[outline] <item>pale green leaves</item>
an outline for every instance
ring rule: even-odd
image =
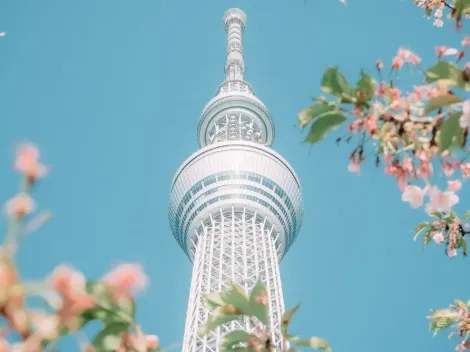
[[[463,131],[459,124],[459,120],[461,116],[462,112],[457,112],[449,115],[449,118],[445,120],[440,130],[439,143],[441,152],[446,150],[450,150],[461,147],[463,142]]]
[[[296,305],[294,308],[286,310],[283,314],[281,320],[281,331],[284,336],[287,336],[288,334],[288,329],[291,323],[293,315],[296,313],[300,306],[301,305]]]
[[[366,102],[370,100],[374,97],[375,93],[375,90],[376,82],[373,78],[361,71],[361,77],[359,81],[357,83],[356,94],[358,98],[364,102]]]
[[[450,105],[462,102],[462,100],[459,96],[450,94],[442,94],[444,95],[439,95],[430,99],[424,110],[424,115],[426,115],[435,110],[445,107],[450,106]]]
[[[456,323],[460,317],[458,313],[454,312],[449,309],[444,309],[440,310],[432,310],[433,314],[430,318],[431,319],[430,328],[429,328],[433,333],[435,335],[440,331],[449,327]]]
[[[425,75],[427,83],[432,83],[437,82],[445,84],[452,85],[465,90],[470,90],[470,85],[467,77],[466,79],[464,74],[454,63],[442,61],[439,62],[426,71]]]
[[[256,317],[262,323],[266,325],[268,321],[268,314],[265,299],[267,300],[267,294],[265,286],[261,283],[257,283],[253,289],[249,298],[242,288],[234,283],[227,291],[219,293],[212,293],[206,296],[205,300],[207,308],[212,311],[212,314],[201,328],[199,332],[202,336],[219,326],[227,323],[242,316],[249,316]]]
[[[312,125],[309,133],[304,142],[312,144],[322,140],[328,133],[333,131],[346,121],[346,117],[341,112],[337,111],[330,111],[321,115],[314,121]]]
[[[470,0],[455,0],[454,3],[455,13],[454,11],[454,16],[457,20],[461,20],[462,15],[470,14]]]
[[[307,125],[315,118],[322,115],[322,114],[332,110],[332,107],[330,106],[326,103],[321,103],[317,104],[313,104],[299,113],[298,120],[298,127],[303,128]]]
[[[349,85],[345,78],[339,71],[337,67],[332,68],[328,68],[325,72],[322,79],[321,84],[321,88],[323,92],[333,95],[339,98],[350,98],[354,95],[353,90]]]
[[[92,346],[94,347],[97,352],[110,352],[117,351],[120,345],[122,340],[121,336],[123,332],[127,331],[129,327],[128,324],[122,323],[114,323],[106,326],[95,338],[92,342]]]
[[[463,214],[463,219],[470,219],[470,210],[466,210],[468,211],[465,211],[464,216]]]
[[[240,345],[244,343],[246,344],[249,340],[250,336],[250,334],[244,331],[238,330],[237,331],[233,331],[227,334],[223,337],[221,348],[224,351],[232,350],[238,346],[242,346]]]
[[[298,346],[302,346],[309,347],[313,349],[318,349],[322,350],[326,352],[330,352],[332,351],[329,345],[326,340],[323,339],[318,337],[311,337],[311,338],[303,340],[299,340],[297,343]]]

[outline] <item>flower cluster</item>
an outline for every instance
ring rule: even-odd
[[[102,331],[88,344],[83,345],[81,350],[90,352],[103,350],[153,352],[160,350],[158,338],[153,335],[144,335],[135,321],[135,307],[133,295],[146,287],[148,280],[140,265],[131,263],[121,264],[98,281],[87,281],[83,273],[68,265],[58,265],[43,284],[32,284],[21,280],[13,261],[16,249],[26,229],[32,229],[24,222],[35,212],[35,203],[29,193],[40,178],[45,176],[46,168],[40,161],[40,154],[37,148],[31,144],[19,145],[14,165],[15,170],[22,174],[24,179],[20,192],[5,204],[5,212],[9,220],[9,228],[0,251],[0,314],[9,325],[9,329],[3,329],[0,335],[0,352],[39,352],[64,335],[75,332],[92,320],[101,320],[104,326]],[[29,295],[41,296],[48,305],[47,309],[30,308],[25,302]],[[30,222],[37,225],[47,218],[40,213]],[[20,342],[11,343],[10,334],[16,342],[19,336]]]
[[[454,327],[458,331],[454,331],[449,334],[449,338],[456,336],[456,335],[464,339],[456,346],[456,351],[461,351],[470,350],[470,314],[469,310],[470,302],[465,303],[459,300],[455,300],[455,304],[451,304],[449,308],[437,310],[431,310],[432,315],[427,317],[431,321],[430,328],[435,334],[446,328]]]
[[[355,87],[350,86],[343,75],[335,68],[328,68],[322,79],[322,91],[336,97],[336,101],[329,101],[324,97],[314,98],[317,102],[306,109],[299,114],[299,124],[302,128],[311,123],[311,130],[305,141],[312,143],[319,141],[328,132],[349,120],[347,134],[337,139],[338,144],[345,140],[348,144],[357,143],[349,156],[350,162],[348,168],[349,172],[359,173],[363,162],[372,154],[375,159],[376,166],[383,165],[385,174],[394,177],[402,194],[402,200],[409,203],[414,208],[424,207],[427,213],[449,214],[459,200],[457,193],[462,188],[462,182],[470,178],[470,149],[467,144],[470,127],[470,100],[466,100],[456,93],[463,91],[470,91],[470,63],[462,64],[462,59],[470,43],[470,37],[464,37],[461,49],[442,47],[435,48],[439,61],[428,70],[420,70],[424,72],[426,84],[413,87],[410,92],[403,91],[394,85],[393,79],[383,80],[384,63],[378,59],[376,63],[378,81],[363,72]],[[419,67],[422,59],[409,49],[400,48],[390,64],[390,75],[396,75],[406,66]],[[447,189],[441,190],[438,186],[437,177],[442,175],[446,178]],[[446,253],[452,257],[454,253],[451,236]],[[455,58],[455,62],[443,61],[443,57]]]
[[[455,20],[456,28],[462,28],[462,19],[469,19],[469,14],[468,16],[469,11],[468,4],[463,1],[457,0],[452,2],[445,0],[412,0],[419,7],[425,9],[425,16],[429,18],[433,17],[434,20],[433,25],[437,27],[442,27],[444,23],[443,20],[444,12],[446,9],[450,11],[448,14],[448,19]]]

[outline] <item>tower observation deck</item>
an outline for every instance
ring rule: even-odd
[[[233,281],[249,292],[259,279],[264,282],[268,291],[269,327],[273,344],[279,349],[281,344],[280,325],[284,306],[279,269],[279,262],[287,252],[298,234],[302,223],[303,207],[299,180],[289,163],[271,148],[274,138],[274,125],[266,107],[246,81],[242,39],[247,20],[246,15],[242,10],[234,8],[225,12],[224,21],[228,44],[225,68],[225,79],[218,88],[214,97],[204,106],[198,127],[198,139],[201,149],[191,155],[178,170],[172,182],[169,209],[170,226],[176,240],[193,263],[193,270],[183,345],[183,352],[219,351],[222,336],[233,330],[253,331],[257,326],[256,322],[246,319],[234,321],[221,327],[204,337],[198,335],[199,327],[204,324],[208,317],[203,298],[206,293],[226,290]]]

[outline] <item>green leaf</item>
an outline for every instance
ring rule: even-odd
[[[321,87],[322,91],[328,94],[331,94],[337,97],[344,97],[342,96],[350,97],[353,95],[353,91],[347,82],[345,78],[339,71],[337,67],[329,68],[325,71],[321,83]]]
[[[346,121],[346,117],[342,113],[338,111],[332,111],[323,114],[315,120],[311,127],[310,131],[304,142],[309,142],[307,143],[313,144],[321,140],[330,132],[337,128]]]
[[[464,212],[463,219],[469,219],[470,217],[470,210],[468,210]]]
[[[250,335],[250,334],[245,331],[239,330],[235,331],[233,331],[227,334],[223,337],[222,343],[222,347],[223,349],[232,350],[234,345],[236,345],[242,342],[248,342]]]
[[[220,306],[222,306],[226,304],[223,300],[220,292],[213,292],[208,294],[204,297],[204,298],[206,306],[207,309],[212,310]]]
[[[459,317],[458,314],[450,312],[447,308],[442,310],[434,311],[432,318],[431,317],[430,329],[434,334],[435,335],[440,331],[449,327],[458,321]]]
[[[364,101],[369,101],[374,97],[375,93],[376,81],[370,76],[366,74],[361,69],[361,78],[357,83],[357,88],[360,93],[359,95],[360,97]]]
[[[323,350],[327,352],[331,352],[332,351],[329,345],[326,340],[323,339],[318,337],[311,337],[311,338],[303,340],[298,341],[296,345],[309,347],[315,349],[319,349]]]
[[[424,234],[423,239],[424,246],[427,246],[430,242],[432,239],[432,235],[431,237],[432,232],[433,231],[429,230]]]
[[[440,134],[439,138],[440,142],[440,152],[447,150],[457,147],[459,143],[461,144],[462,129],[459,124],[459,120],[462,113],[457,111],[456,113],[450,114],[449,118],[444,122],[440,130]]]
[[[442,95],[439,95],[435,97],[432,97],[427,104],[424,109],[424,115],[426,115],[435,110],[454,104],[462,102],[462,100],[459,96],[451,94],[446,94]]]
[[[223,315],[218,314],[214,316],[210,316],[206,322],[202,325],[201,326],[199,330],[199,335],[201,336],[205,336],[211,331],[220,326],[238,318],[240,316],[239,314]]]
[[[416,239],[419,235],[423,229],[430,226],[432,224],[429,222],[421,222],[415,227],[414,232],[414,239],[416,242]]]
[[[443,217],[442,213],[440,212],[434,212],[429,215],[431,216],[438,219],[442,219]]]
[[[440,61],[425,72],[425,76],[428,83],[432,83],[438,81],[444,81],[450,84],[463,87],[464,83],[462,79],[462,75],[458,67],[454,64],[450,62]]]
[[[298,118],[298,127],[303,128],[308,124],[316,117],[317,117],[326,112],[332,110],[332,106],[331,108],[327,103],[322,103],[318,104],[313,104],[308,107],[300,112]]]
[[[296,306],[292,308],[285,311],[282,316],[281,321],[281,329],[283,336],[287,336],[287,331],[291,323],[293,315],[295,314],[300,307],[300,304],[297,304]]]
[[[241,287],[234,283],[230,287],[226,292],[222,292],[221,295],[222,300],[228,305],[232,305],[243,314],[247,315],[251,315],[251,309],[250,302],[244,291]]]
[[[454,15],[454,16],[457,20],[461,20],[462,15],[469,14],[470,12],[470,0],[455,0],[454,5],[455,10]]]
[[[267,325],[268,323],[268,313],[267,304],[259,303],[256,300],[259,295],[267,294],[266,288],[264,284],[259,281],[252,290],[250,297],[250,314],[256,317],[262,324]]]
[[[92,342],[92,346],[95,348],[96,352],[113,352],[117,350],[121,342],[122,338],[121,336],[123,332],[127,331],[129,328],[129,324],[123,323],[114,323],[106,326],[95,338]]]

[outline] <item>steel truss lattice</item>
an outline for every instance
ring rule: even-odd
[[[243,330],[254,333],[261,326],[259,322],[244,318],[230,323],[218,328],[205,337],[199,336],[198,330],[207,320],[209,313],[204,304],[204,295],[210,292],[219,292],[228,288],[231,282],[235,282],[249,292],[259,279],[265,284],[268,291],[269,324],[268,328],[273,343],[279,351],[281,345],[280,324],[284,306],[278,261],[276,253],[273,229],[267,218],[260,216],[246,208],[238,209],[234,207],[230,209],[220,209],[216,212],[209,215],[197,232],[198,239],[193,270],[183,347],[183,352],[218,352],[222,336],[233,330]]]

